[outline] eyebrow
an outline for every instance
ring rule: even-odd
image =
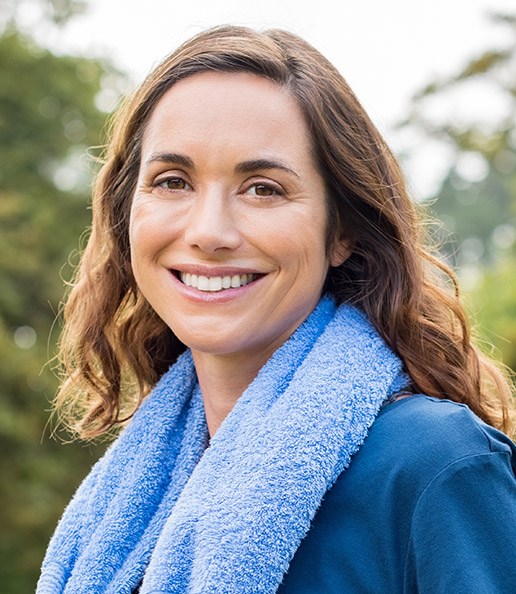
[[[299,175],[292,169],[280,161],[272,159],[252,159],[254,160],[249,160],[239,163],[235,168],[236,173],[251,173],[258,170],[274,169],[278,169],[299,177]]]
[[[171,163],[183,166],[183,167],[194,168],[194,164],[192,159],[184,154],[178,153],[167,153],[154,153],[147,159],[146,164],[148,165],[154,162]]]
[[[253,159],[244,161],[236,165],[235,169],[236,173],[251,173],[258,170],[277,169],[284,171],[297,177],[300,177],[294,170],[279,160],[271,159]],[[193,169],[195,164],[192,159],[186,155],[179,153],[166,153],[153,153],[146,162],[147,165],[154,162],[171,163]]]

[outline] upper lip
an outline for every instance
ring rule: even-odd
[[[264,274],[264,272],[252,267],[232,266],[211,266],[199,264],[177,264],[170,268],[170,270],[177,271],[181,273],[186,273],[195,274],[199,276],[214,277],[219,277],[249,274]]]

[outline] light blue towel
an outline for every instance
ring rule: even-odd
[[[226,418],[209,444],[204,411],[191,354],[187,351],[162,378],[127,427],[83,483],[63,515],[49,546],[36,593],[45,594],[131,593],[144,576],[141,594],[187,593],[275,593],[323,497],[361,445],[383,402],[408,382],[399,361],[359,310],[345,305],[338,308],[326,296],[293,336],[272,356]]]

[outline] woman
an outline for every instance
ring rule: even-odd
[[[509,438],[511,389],[505,377],[472,346],[466,317],[457,297],[445,284],[454,276],[423,248],[422,228],[394,157],[335,68],[307,43],[290,33],[221,26],[198,34],[166,59],[119,112],[94,194],[92,232],[66,308],[61,348],[66,374],[56,403],[84,438],[128,425],[79,489],[60,522],[44,561],[38,592],[284,592],[510,592],[515,582],[515,447]]]

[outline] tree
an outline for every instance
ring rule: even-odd
[[[416,136],[436,140],[446,146],[451,155],[449,165],[439,190],[430,200],[433,212],[444,224],[442,235],[443,253],[457,270],[465,288],[470,292],[471,312],[478,319],[481,334],[487,341],[482,345],[490,350],[489,343],[493,343],[505,363],[516,370],[516,292],[514,282],[516,261],[516,14],[496,14],[491,17],[495,25],[505,29],[507,41],[498,48],[485,51],[470,61],[454,75],[430,82],[413,97],[411,114],[398,127],[417,131]],[[471,119],[454,108],[444,111],[435,109],[435,105],[466,105],[473,102],[477,94],[484,100],[482,112]]]
[[[89,147],[99,146],[106,115],[97,105],[99,95],[109,90],[115,92],[120,75],[105,64],[83,58],[53,55],[16,30],[13,19],[0,36],[0,136],[3,148],[2,169],[0,175],[0,367],[2,382],[0,389],[0,468],[3,486],[0,495],[0,522],[3,532],[0,544],[0,583],[5,594],[33,591],[46,545],[57,520],[73,491],[103,448],[63,444],[51,438],[47,425],[49,404],[58,383],[47,362],[54,349],[48,348],[49,338],[64,291],[62,276],[69,279],[72,267],[66,265],[71,251],[79,249],[79,237],[89,223],[88,197],[92,170]]]

